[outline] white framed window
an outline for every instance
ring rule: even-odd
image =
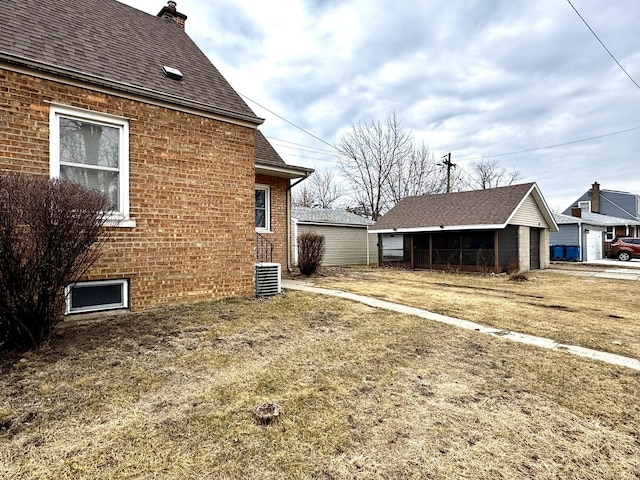
[[[77,108],[52,104],[50,108],[50,176],[74,181],[88,188],[103,192],[112,203],[114,220],[129,220],[129,127],[128,120],[124,118]],[[121,226],[135,226],[125,224]]]
[[[107,310],[129,308],[129,292],[128,288],[129,284],[127,279],[112,280],[79,282],[67,287],[65,292],[66,298],[66,314],[89,312]]]
[[[605,237],[605,241],[609,242],[613,241],[613,240],[615,236],[615,227],[611,226],[607,226],[606,228]]]
[[[270,187],[266,185],[255,185],[255,227],[257,232],[270,232],[270,198],[271,194]]]
[[[583,210],[586,210],[587,212],[591,212],[591,201],[582,201],[578,202],[578,207]]]

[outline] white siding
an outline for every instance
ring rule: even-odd
[[[510,223],[516,225],[520,225],[531,226],[541,228],[548,228],[549,226],[543,216],[534,199],[529,195],[525,200],[513,217]]]
[[[367,227],[326,226],[316,225],[306,225],[298,223],[297,228],[298,237],[307,232],[313,232],[325,236],[325,253],[322,266],[367,264]],[[375,235],[369,235],[369,241],[374,242],[374,246],[369,245],[370,252],[376,252],[375,243],[377,241]],[[374,256],[369,256],[370,263],[377,263],[377,252]]]

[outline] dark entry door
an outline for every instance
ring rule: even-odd
[[[540,230],[536,228],[530,228],[530,269],[540,269]]]

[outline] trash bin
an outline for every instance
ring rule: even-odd
[[[565,260],[565,246],[563,245],[555,245],[551,246],[551,260],[559,261],[564,260]]]
[[[580,259],[580,247],[578,246],[566,246],[565,249],[565,257],[567,261],[579,261]]]

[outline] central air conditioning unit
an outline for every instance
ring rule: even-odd
[[[278,263],[256,263],[256,297],[271,297],[281,292],[281,265]]]

